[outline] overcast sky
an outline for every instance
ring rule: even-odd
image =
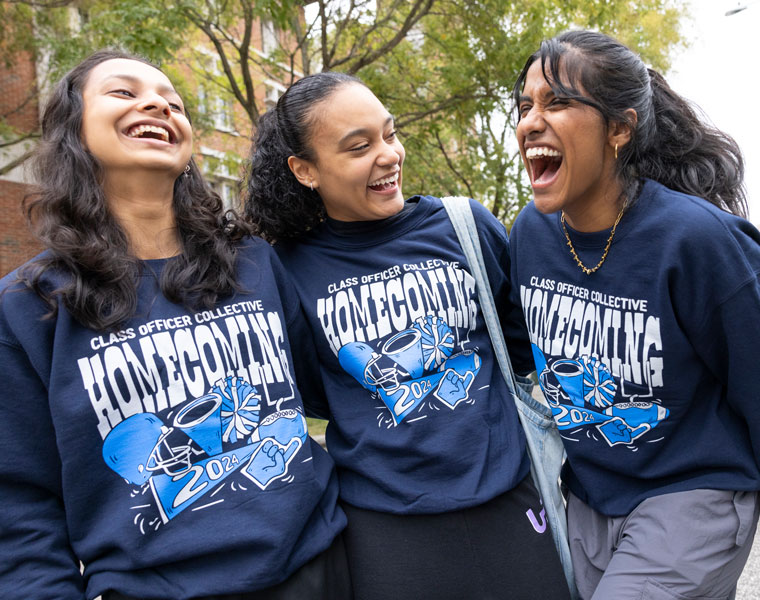
[[[760,0],[741,2],[734,0],[690,0],[692,18],[684,23],[684,30],[691,46],[676,55],[670,72],[666,77],[673,88],[682,95],[698,104],[717,127],[733,136],[743,151],[746,162],[746,180],[751,221],[760,227],[760,77],[758,39],[760,35]],[[725,16],[726,11],[740,6],[747,6],[746,10],[730,16]]]

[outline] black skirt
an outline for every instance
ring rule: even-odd
[[[348,526],[344,533],[355,598],[359,600],[479,600],[494,599],[517,600],[566,600],[570,597],[559,559],[535,488],[528,476],[520,485],[482,505],[448,513],[428,515],[394,515],[343,505],[348,518]]]
[[[353,598],[344,542],[340,534],[328,549],[298,569],[287,579],[279,584],[259,591],[226,595],[222,593],[218,595],[198,597],[198,600],[352,600]],[[112,591],[103,594],[103,600],[143,600]]]

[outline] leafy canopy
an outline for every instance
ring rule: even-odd
[[[323,0],[314,2],[251,0],[17,0],[0,3],[0,56],[10,64],[18,52],[30,52],[46,70],[41,79],[50,83],[96,48],[107,46],[123,48],[164,65],[194,114],[196,128],[209,133],[213,128],[213,115],[198,105],[198,96],[220,98],[234,116],[232,129],[239,133],[230,153],[245,154],[248,137],[266,108],[265,81],[289,84],[299,76],[323,70],[340,70],[360,76],[395,115],[399,133],[407,149],[405,194],[472,195],[508,224],[530,196],[513,139],[509,95],[511,87],[525,61],[543,39],[573,26],[607,32],[637,50],[647,64],[660,71],[668,70],[671,51],[682,43],[679,26],[684,4],[675,0]],[[30,133],[13,131],[4,115],[0,115],[0,141]]]

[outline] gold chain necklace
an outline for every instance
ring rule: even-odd
[[[600,260],[596,266],[592,268],[589,268],[585,266],[577,254],[575,250],[565,224],[565,215],[563,210],[561,214],[561,223],[563,231],[567,241],[567,245],[570,249],[572,255],[575,261],[581,269],[587,276],[597,271],[603,264],[607,256],[618,225],[622,217],[626,207],[626,203],[624,203],[622,208],[616,219]]]

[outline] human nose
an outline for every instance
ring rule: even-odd
[[[164,116],[169,117],[171,113],[171,108],[169,103],[162,95],[155,92],[151,92],[146,94],[140,105],[140,110],[147,112],[161,112]]]
[[[521,113],[517,128],[517,133],[526,136],[543,131],[546,125],[541,111],[537,106],[533,106]]]
[[[389,165],[392,166],[400,163],[403,155],[403,148],[399,142],[395,141],[389,144],[386,140],[378,158],[378,164],[385,166]]]

